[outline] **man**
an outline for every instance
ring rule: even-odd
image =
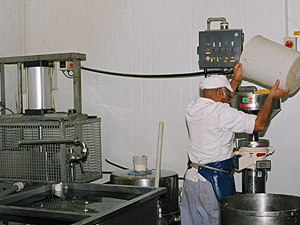
[[[189,165],[188,169],[185,175],[185,179],[181,207],[181,221],[182,225],[220,225],[219,208],[218,201],[224,197],[235,194],[235,187],[233,175],[234,167],[232,158],[233,154],[234,133],[249,133],[264,131],[269,121],[272,108],[273,100],[280,98],[288,94],[290,90],[284,90],[279,88],[279,80],[276,81],[269,94],[260,112],[256,115],[244,113],[233,108],[229,104],[231,98],[235,92],[242,78],[242,64],[237,64],[234,68],[234,75],[231,84],[224,75],[212,76],[204,79],[200,86],[200,92],[202,92],[202,97],[198,98],[187,107],[186,114],[186,118],[189,134],[189,145],[188,149]]]

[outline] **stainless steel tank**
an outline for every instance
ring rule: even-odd
[[[220,203],[221,205],[221,224],[224,225],[300,225],[300,197],[296,196],[275,194],[270,194],[260,193],[258,194],[239,194],[222,199]]]
[[[167,224],[169,224],[177,222],[179,216],[179,212],[178,193],[179,192],[178,185],[178,174],[172,171],[162,170],[161,173],[159,184],[160,187],[166,187],[167,193],[161,196],[160,197],[160,202],[162,210],[163,217],[168,221]],[[121,171],[116,171],[111,174],[110,179],[110,183],[114,184],[125,185],[130,185],[148,187],[154,187],[155,181],[155,170],[151,170],[151,174],[141,176],[135,175],[131,175],[131,170],[119,170]]]

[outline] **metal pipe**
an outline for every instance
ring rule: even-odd
[[[81,64],[80,60],[74,59],[73,58],[74,71],[73,69],[74,74],[73,78],[74,98],[74,109],[76,114],[81,114],[82,112],[82,102],[81,77]]]
[[[0,198],[4,197],[12,193],[17,192],[18,192],[24,188],[24,183],[20,182],[16,182],[18,183],[15,183],[9,188],[1,192],[0,193]]]
[[[2,116],[3,115],[6,114],[6,108],[5,110],[6,105],[6,101],[5,92],[6,94],[5,87],[5,73],[4,64],[0,64],[0,81],[1,85],[0,83],[1,89],[1,100],[0,104],[3,108],[4,106],[4,110],[1,111]]]
[[[36,145],[53,144],[74,144],[75,142],[75,140],[73,139],[43,139],[34,139],[26,140],[22,139],[24,140],[19,140],[18,143],[20,145]]]
[[[210,23],[213,22],[219,21],[221,22],[220,27],[222,29],[228,29],[228,23],[227,23],[225,18],[223,17],[211,17],[207,19],[207,30],[210,30]]]
[[[23,68],[22,66],[23,64],[19,62],[17,65],[18,67],[18,87],[17,108],[16,106],[17,110],[17,113],[22,113],[23,111],[23,94],[22,96],[23,92]]]
[[[285,16],[284,14],[285,19],[284,17],[285,23],[285,37],[289,37],[289,31],[288,16],[289,12],[288,7],[288,0],[285,0],[284,5],[285,13],[284,11]]]
[[[23,140],[19,140],[18,143],[20,145],[36,145],[55,144],[73,144],[76,146],[80,146],[81,148],[81,155],[75,159],[78,160],[84,160],[87,158],[88,154],[88,150],[87,146],[85,142],[77,138],[78,139],[42,139],[44,140],[39,139]]]

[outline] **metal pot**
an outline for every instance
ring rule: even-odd
[[[175,222],[178,218],[179,213],[178,194],[179,191],[178,186],[178,174],[172,171],[165,170],[161,170],[160,180],[159,185],[161,187],[166,187],[168,192],[160,197],[160,202],[163,216],[169,221],[168,224]],[[152,172],[151,174],[143,175],[144,176],[136,175],[131,175],[130,170],[123,170],[119,171],[116,171],[111,174],[110,179],[110,183],[114,184],[125,185],[130,185],[148,187],[154,187],[155,181],[155,170],[151,170]]]
[[[239,194],[225,198],[221,200],[221,224],[224,225],[268,225],[300,225],[300,197],[287,195],[271,194],[260,193],[258,194]]]

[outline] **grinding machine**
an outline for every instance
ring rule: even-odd
[[[271,161],[267,157],[273,154],[274,150],[272,146],[270,146],[270,141],[266,139],[262,139],[259,137],[259,133],[254,132],[254,133],[246,135],[246,137],[240,138],[238,134],[236,139],[237,141],[237,147],[235,152],[236,158],[236,171],[242,171],[242,193],[265,193],[266,189],[266,184],[268,172],[271,170]],[[254,86],[249,86],[245,87],[240,87],[232,101],[232,105],[238,109],[245,112],[257,115],[261,109],[268,95],[268,90],[259,90]],[[271,119],[280,111],[280,99],[273,101]]]
[[[260,36],[256,37],[245,46],[245,51],[243,47],[244,35],[242,30],[234,29],[228,29],[228,23],[224,17],[207,18],[207,30],[199,32],[199,45],[198,49],[199,61],[199,68],[203,69],[205,77],[211,74],[218,75],[225,75],[229,77],[233,72],[233,68],[238,62],[243,62],[243,77],[248,80],[257,84],[269,87],[273,85],[276,79],[280,79],[281,88],[285,88],[290,89],[292,93],[299,89],[299,52],[289,49]],[[265,134],[256,132],[252,134],[236,134],[236,146],[235,150],[236,162],[236,170],[242,172],[242,193],[227,197],[220,201],[221,213],[221,225],[250,225],[254,224],[269,225],[277,224],[284,225],[294,225],[299,224],[300,218],[300,198],[296,196],[273,194],[266,194],[266,184],[268,173],[271,169],[271,160],[267,157],[275,153],[270,141],[261,137]],[[231,101],[232,106],[244,112],[257,115],[268,95],[268,90],[258,90],[253,86],[239,87],[234,97]],[[281,103],[279,99],[273,102],[271,119],[281,110]],[[220,22],[220,29],[211,29],[211,22]],[[285,66],[278,67],[274,58],[280,59]],[[266,65],[274,70],[265,69]]]
[[[228,29],[228,23],[224,17],[219,17],[215,18],[207,18],[207,30],[199,32],[199,45],[198,49],[199,61],[199,67],[204,70],[205,77],[211,74],[219,75],[220,74],[230,76],[233,72],[233,68],[239,61],[243,50],[244,32],[240,29]],[[242,185],[243,193],[256,193],[265,192],[265,186],[267,175],[267,171],[271,169],[271,161],[267,160],[267,156],[272,154],[273,150],[268,139],[260,139],[258,133],[254,133],[248,136],[242,135],[244,137],[237,136],[238,141],[235,153],[238,159],[237,162],[237,171],[242,171]],[[252,86],[246,87],[239,87],[238,92],[232,100],[231,102],[232,106],[247,113],[257,114],[261,108],[268,94],[266,93],[258,93],[256,87]],[[272,118],[280,109],[280,100],[278,100],[273,103],[273,107]],[[220,29],[211,29],[211,22],[220,22]]]

